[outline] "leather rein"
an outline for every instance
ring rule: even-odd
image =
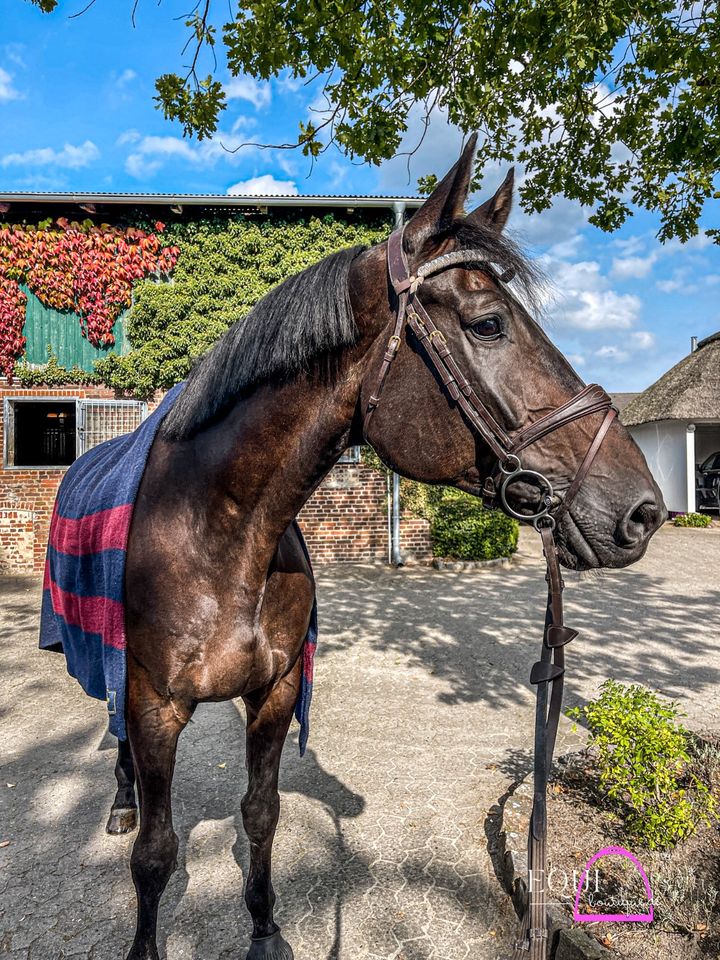
[[[546,960],[549,935],[546,898],[546,792],[562,705],[565,664],[564,646],[576,637],[578,632],[564,625],[562,595],[564,587],[554,535],[557,519],[569,508],[589,470],[617,413],[608,394],[598,384],[589,385],[561,406],[512,434],[505,431],[477,394],[456,361],[444,335],[425,310],[417,294],[421,284],[428,277],[450,267],[480,264],[496,279],[508,283],[513,277],[512,270],[499,275],[479,250],[458,250],[438,257],[420,266],[412,276],[403,247],[404,226],[392,232],[387,245],[388,276],[398,300],[396,316],[374,389],[365,411],[363,427],[366,439],[371,419],[381,400],[383,387],[394,359],[402,343],[406,323],[422,346],[425,359],[435,369],[452,403],[458,407],[472,431],[484,441],[496,459],[496,468],[483,485],[483,500],[487,506],[496,506],[498,498],[505,511],[519,520],[531,523],[540,534],[547,568],[548,598],[541,656],[531,669],[530,682],[536,686],[536,711],[534,745],[534,787],[532,812],[529,828],[527,897],[520,938],[515,945],[514,959]],[[605,415],[572,481],[562,497],[556,495],[549,480],[543,474],[523,468],[519,453],[545,436],[577,420],[598,412]],[[536,512],[522,513],[508,499],[509,488],[518,481],[540,486],[542,492]]]

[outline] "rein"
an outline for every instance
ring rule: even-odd
[[[457,363],[442,331],[437,327],[419,300],[418,290],[425,278],[451,266],[483,263],[501,282],[512,280],[512,271],[497,275],[480,251],[462,250],[442,255],[420,266],[412,276],[403,247],[404,228],[399,228],[388,238],[387,263],[389,278],[398,299],[396,318],[379,371],[376,385],[367,405],[363,425],[365,438],[374,412],[381,401],[383,387],[393,361],[401,345],[406,322],[422,346],[426,360],[438,374],[451,400],[457,405],[473,431],[488,445],[496,460],[495,470],[485,479],[482,498],[487,507],[499,503],[513,517],[532,524],[541,537],[547,569],[548,598],[541,656],[531,669],[530,683],[537,687],[534,745],[534,788],[532,813],[529,826],[527,902],[519,940],[515,943],[514,960],[546,960],[549,931],[546,906],[546,795],[561,710],[565,667],[564,647],[578,635],[576,631],[564,625],[562,595],[564,587],[554,534],[557,519],[568,510],[588,472],[617,413],[608,394],[598,384],[589,385],[564,404],[510,435],[502,428],[475,391]],[[544,474],[523,468],[519,454],[532,443],[579,419],[603,411],[605,416],[564,496],[557,496]],[[510,487],[519,481],[538,484],[543,492],[535,513],[521,513],[507,500]]]

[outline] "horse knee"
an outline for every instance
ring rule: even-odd
[[[266,793],[255,790],[248,790],[241,802],[241,808],[245,832],[252,842],[262,843],[273,834],[279,818],[280,802],[279,795],[276,790]]]
[[[131,869],[135,884],[144,887],[150,886],[158,890],[162,891],[177,866],[178,838],[174,831],[170,830],[155,834],[143,836],[141,832],[134,846],[131,858]]]

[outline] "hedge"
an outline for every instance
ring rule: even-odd
[[[235,215],[166,226],[164,238],[180,250],[170,283],[144,281],[135,285],[133,305],[125,320],[125,330],[133,349],[125,356],[111,355],[95,363],[97,371],[108,386],[144,398],[158,389],[167,389],[187,376],[195,359],[208,350],[233,323],[241,319],[274,285],[336,251],[357,244],[371,245],[384,239],[392,228],[386,213],[349,221],[328,215],[320,217],[294,216],[290,212],[260,220]]]
[[[516,551],[519,537],[519,524],[499,510],[487,510],[479,499],[454,488],[441,486],[433,487],[410,481],[402,481],[402,500],[405,508],[429,521],[434,557],[462,560],[484,560],[508,557]]]

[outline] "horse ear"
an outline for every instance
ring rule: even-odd
[[[514,178],[514,168],[511,168],[495,195],[469,214],[466,219],[470,224],[480,222],[484,225],[493,227],[499,234],[503,229],[511,213]]]
[[[438,185],[433,192],[407,223],[405,230],[405,245],[408,253],[418,253],[433,236],[441,232],[454,220],[463,215],[473,169],[477,139],[477,134],[472,134],[464,148],[459,159]]]

